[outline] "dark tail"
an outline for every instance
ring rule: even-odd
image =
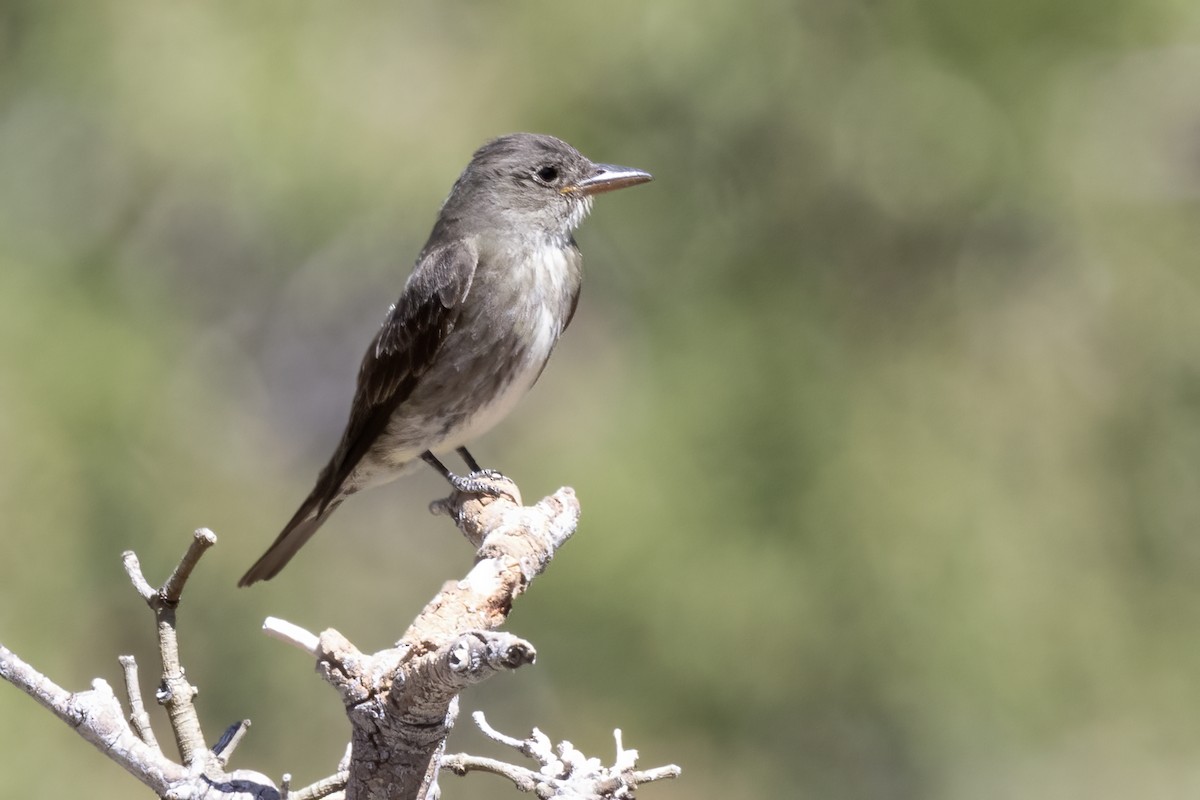
[[[270,547],[254,564],[240,580],[237,586],[242,587],[248,586],[258,581],[271,579],[280,572],[296,553],[313,535],[341,503],[344,498],[339,496],[324,504],[319,482],[317,489],[307,498]]]

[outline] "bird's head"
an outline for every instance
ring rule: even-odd
[[[592,162],[566,142],[549,135],[517,133],[490,140],[477,151],[455,185],[443,208],[443,212],[495,225],[533,229],[550,236],[567,235],[582,222],[591,208],[592,198],[598,194],[650,181],[653,177],[643,170]]]

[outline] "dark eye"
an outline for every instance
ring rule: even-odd
[[[557,167],[553,165],[546,165],[539,168],[535,173],[536,177],[541,181],[545,183],[550,183],[556,180],[559,175],[559,171]]]

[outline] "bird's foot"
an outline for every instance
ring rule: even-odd
[[[515,483],[497,471],[480,469],[462,477],[452,473],[446,476],[454,490],[449,496],[432,502],[428,508],[432,514],[445,514],[459,521],[469,506],[487,505],[494,498],[505,497],[518,505],[522,503],[520,493]]]
[[[457,449],[472,472],[464,476],[453,473],[429,451],[422,454],[421,458],[447,480],[455,490],[455,494],[444,502],[452,503],[456,501],[455,495],[464,494],[486,497],[508,497],[519,505],[521,501],[519,491],[513,481],[495,470],[481,468],[475,460],[465,448]],[[437,508],[431,507],[435,514],[444,509],[442,505],[434,504]]]
[[[506,481],[511,482],[511,480],[497,470],[488,468],[479,468],[472,471],[467,478],[472,478],[493,481]]]
[[[474,494],[498,497],[506,495],[512,497],[511,492],[503,486],[513,482],[498,471],[491,469],[478,469],[465,476],[450,473],[447,478],[456,491],[468,494]]]

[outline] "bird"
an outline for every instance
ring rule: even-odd
[[[513,133],[487,141],[473,155],[442,204],[432,230],[397,301],[390,308],[362,359],[347,423],[338,444],[311,491],[271,545],[238,582],[241,587],[274,577],[350,495],[392,481],[421,461],[430,465],[460,493],[495,494],[496,471],[482,468],[465,446],[503,419],[536,382],[577,308],[582,278],[581,253],[572,233],[590,213],[595,195],[648,182],[653,177],[644,170],[593,162],[560,138],[543,134]],[[470,472],[464,476],[451,472],[437,456],[456,451]]]

